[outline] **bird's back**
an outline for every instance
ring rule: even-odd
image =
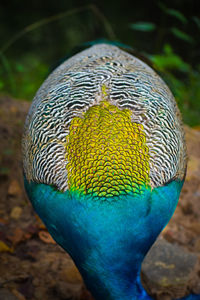
[[[148,66],[136,58],[114,46],[102,44],[92,47],[76,55],[65,62],[48,77],[35,96],[26,121],[23,142],[25,184],[28,195],[35,209],[56,241],[72,256],[86,283],[96,299],[115,300],[150,299],[140,283],[140,269],[143,258],[162,229],[167,224],[175,209],[183,182],[186,168],[186,157],[183,131],[178,109],[171,93],[159,76]]]
[[[80,160],[70,166],[70,146],[75,142],[76,151],[84,151],[84,147],[76,143],[70,135],[70,127],[77,126],[81,127],[81,119],[87,128],[92,128],[91,119],[96,131],[88,134],[94,142],[90,144],[91,150],[94,144],[101,144],[102,151],[102,161],[106,157],[112,161],[111,172],[115,164],[119,165],[122,160],[127,157],[126,152],[130,151],[130,172],[135,172],[138,181],[140,179],[147,183],[153,188],[162,185],[175,178],[183,179],[185,173],[186,159],[183,131],[178,109],[171,93],[163,81],[153,70],[140,60],[114,46],[102,44],[92,47],[70,58],[55,70],[46,80],[36,94],[26,121],[23,145],[25,174],[27,179],[56,186],[59,190],[66,191],[70,184],[70,170],[76,164],[80,163]],[[109,142],[109,135],[115,148],[113,160],[105,152]],[[121,157],[117,151],[119,144],[128,143],[129,140],[129,148],[120,150]],[[105,120],[109,116],[114,125],[106,129]],[[106,139],[100,141],[96,135],[101,130]],[[95,113],[102,116],[107,109],[108,115],[100,118],[98,116],[94,117]],[[83,188],[86,194],[89,189],[86,183]],[[114,137],[110,134],[113,130],[119,133]],[[134,162],[131,158],[132,154],[139,159]],[[83,138],[83,133],[79,132],[79,138]],[[116,107],[116,115],[111,111]],[[87,158],[91,153],[87,153],[83,159]],[[83,167],[87,169],[88,160]],[[121,126],[115,127],[118,122]],[[98,156],[99,152],[93,154]]]

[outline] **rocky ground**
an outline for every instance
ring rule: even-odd
[[[82,279],[69,256],[53,241],[41,221],[36,217],[24,191],[23,184],[21,158],[21,136],[25,117],[29,107],[29,103],[5,97],[0,97],[0,134],[1,138],[0,149],[0,193],[1,197],[0,204],[0,300],[36,300],[60,300],[75,299],[88,300],[92,298],[83,285]],[[182,191],[180,200],[174,216],[145,260],[142,270],[142,276],[145,287],[156,299],[172,299],[181,297],[191,292],[200,294],[200,173],[200,128],[192,129],[185,126],[189,157],[187,177]]]

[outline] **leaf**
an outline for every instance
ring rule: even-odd
[[[173,50],[169,44],[165,44],[163,50],[164,53],[162,54],[153,55],[149,57],[150,59],[153,63],[156,68],[161,71],[172,70],[178,70],[183,72],[187,72],[190,70],[190,66],[182,60],[182,58],[173,52]]]
[[[174,35],[175,36],[180,39],[185,41],[189,43],[193,43],[194,42],[193,37],[192,39],[189,35],[182,31],[177,28],[173,27],[172,26],[171,31]]]
[[[12,289],[12,293],[15,297],[16,295],[16,299],[21,300],[26,300],[26,299],[20,292],[15,289]]]
[[[181,21],[184,25],[185,24],[188,22],[185,16],[179,11],[175,9],[167,8],[163,3],[159,2],[158,1],[158,5],[160,8],[164,13],[174,17]]]
[[[186,18],[180,11],[173,9],[167,9],[166,13],[171,16],[175,17],[179,20],[184,24],[186,24],[188,22]]]
[[[39,216],[35,214],[35,218],[36,218],[38,224],[37,225],[40,229],[45,230],[46,230],[46,227],[42,221],[39,217]]]
[[[8,252],[13,253],[14,250],[6,245],[4,242],[0,240],[0,252]]]
[[[130,24],[130,28],[137,31],[142,31],[147,32],[154,31],[156,29],[156,25],[154,23],[148,22],[138,22],[136,23]]]
[[[22,208],[18,206],[15,206],[12,210],[10,214],[10,217],[17,220],[18,219],[19,219],[22,213]]]
[[[168,44],[165,44],[163,48],[165,54],[170,55],[173,53],[172,47]]]
[[[56,244],[56,243],[48,232],[44,231],[39,231],[38,236],[39,234],[39,238],[44,242],[47,243]]]

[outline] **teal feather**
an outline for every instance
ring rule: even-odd
[[[52,73],[40,88],[35,97],[26,121],[23,142],[23,147],[25,182],[25,188],[34,208],[45,224],[53,237],[71,256],[81,273],[88,288],[97,300],[130,300],[138,299],[145,300],[152,299],[145,291],[140,280],[140,270],[143,259],[158,235],[168,222],[176,207],[184,180],[186,167],[186,157],[184,135],[178,109],[170,92],[162,80],[146,65],[129,54],[111,45],[99,44],[69,59]],[[131,120],[135,125],[135,129],[140,131],[138,123],[143,126],[149,152],[145,154],[150,158],[145,171],[149,176],[149,185],[131,192],[106,197],[94,196],[86,190],[85,194],[77,190],[70,189],[68,183],[70,172],[67,168],[66,139],[70,131],[70,124],[74,118],[83,118],[84,113],[91,107],[99,104],[99,99],[106,96],[110,103],[121,111],[126,109],[132,112]],[[191,295],[186,300],[197,300],[199,296]],[[140,162],[144,153],[140,151],[138,155]],[[141,167],[139,162],[136,171]]]
[[[123,196],[120,201],[102,202],[104,203],[95,202],[89,197],[82,198],[77,194],[70,194],[69,191],[62,193],[50,186],[42,184],[32,183],[25,182],[26,190],[33,205],[35,210],[44,222],[52,236],[72,257],[83,276],[88,287],[92,292],[96,299],[151,299],[144,290],[140,282],[140,267],[145,255],[161,230],[168,222],[177,204],[180,192],[183,182],[179,181],[174,181],[165,186],[156,188],[152,191],[146,191],[142,197]]]

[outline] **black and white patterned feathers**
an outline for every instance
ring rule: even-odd
[[[106,86],[108,95],[108,101],[121,109],[126,108],[132,110],[132,121],[143,125],[150,157],[150,183],[152,187],[161,186],[173,178],[183,179],[186,166],[186,156],[183,130],[177,106],[173,97],[167,86],[157,74],[148,66],[138,59],[114,46],[103,44],[98,44],[72,57],[59,66],[45,81],[38,91],[34,99],[25,124],[25,131],[23,139],[24,169],[27,179],[43,183],[55,185],[60,190],[67,191],[68,183],[66,152],[65,144],[71,120],[76,116],[81,116],[91,106],[99,103],[102,99],[102,86]]]

